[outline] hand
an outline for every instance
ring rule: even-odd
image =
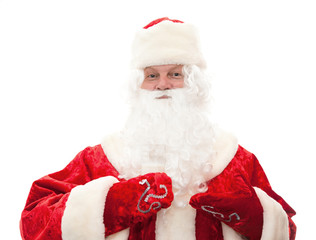
[[[200,209],[207,212],[212,216],[223,222],[234,229],[237,232],[251,240],[259,240],[261,236],[263,223],[263,209],[257,196],[253,188],[242,176],[239,175],[234,178],[234,182],[231,187],[231,191],[219,192],[209,192],[197,194],[192,197],[189,204],[196,209]]]
[[[130,180],[118,182],[112,186],[108,193],[106,200],[104,214],[104,222],[106,229],[106,236],[124,229],[138,222],[141,222],[145,219],[150,217],[158,212],[162,208],[168,208],[173,200],[172,185],[171,179],[164,173],[150,173],[145,175],[130,179]]]

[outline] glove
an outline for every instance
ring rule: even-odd
[[[162,208],[168,208],[173,200],[172,185],[171,178],[164,173],[150,173],[145,175],[136,177],[126,181],[122,181],[115,184],[110,188],[106,198],[104,213],[105,236],[115,233],[131,226],[139,222],[141,222],[157,213]]]
[[[257,196],[254,189],[252,187],[242,176],[239,175],[234,178],[234,183],[231,183],[229,191],[219,192],[209,192],[197,194],[191,197],[190,202],[191,206],[197,209],[201,209],[211,214],[211,215],[232,228],[246,238],[252,240],[259,240],[262,234],[263,218],[263,209]]]

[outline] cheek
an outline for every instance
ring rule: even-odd
[[[144,82],[141,84],[141,89],[149,90],[153,90],[154,88],[154,84],[151,82],[142,81]]]
[[[184,80],[182,80],[177,82],[174,84],[175,89],[176,88],[183,88],[184,86]]]

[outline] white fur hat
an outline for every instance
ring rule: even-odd
[[[151,22],[142,29],[136,33],[132,47],[132,59],[131,64],[132,68],[144,69],[145,67],[157,65],[176,64],[193,64],[202,68],[206,68],[206,63],[200,49],[200,45],[199,36],[197,30],[193,25],[177,20],[172,20],[168,18],[161,18]]]

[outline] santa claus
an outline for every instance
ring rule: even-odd
[[[102,240],[106,239],[129,240],[192,240],[225,239],[278,240],[295,239],[296,226],[290,218],[296,213],[282,198],[273,191],[263,170],[255,156],[239,145],[235,137],[219,128],[209,119],[209,79],[206,73],[206,65],[199,46],[198,34],[194,26],[177,20],[162,18],[152,22],[137,32],[132,49],[132,72],[130,82],[130,100],[131,110],[125,126],[121,132],[106,137],[102,144],[84,149],[63,170],[46,176],[34,182],[22,214],[20,225],[22,238],[26,240]]]

